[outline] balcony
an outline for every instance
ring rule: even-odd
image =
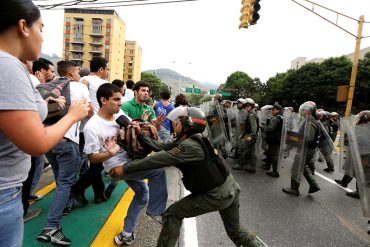
[[[93,50],[89,51],[89,53],[102,54],[103,52],[99,50]]]
[[[93,46],[103,46],[103,42],[94,41],[90,41],[89,44]]]
[[[82,44],[83,45],[84,44],[83,39],[78,39],[80,38],[74,39],[76,38],[72,39],[73,40],[69,43],[76,44]]]
[[[88,35],[93,36],[103,37],[103,33],[101,32],[93,32]]]

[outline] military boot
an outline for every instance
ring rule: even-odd
[[[323,169],[324,171],[330,173],[334,172],[334,164],[330,163],[332,162],[327,162],[327,168]]]
[[[283,188],[282,191],[288,194],[295,195],[295,196],[299,196],[299,188],[300,184],[293,179],[291,179],[291,187],[289,188]]]
[[[248,235],[248,240],[247,244],[242,244],[242,247],[267,247],[268,245],[261,240],[255,233],[251,232]]]
[[[351,192],[347,192],[346,195],[357,199],[360,199],[360,195],[359,194],[357,182],[356,183],[356,191]]]
[[[310,185],[308,193],[314,193],[320,190],[320,188],[317,183],[312,174],[311,168],[305,167],[303,174],[305,178],[309,184]]]
[[[339,184],[345,188],[346,188],[351,181],[352,181],[353,177],[347,176],[349,175],[344,175],[342,179],[343,180],[335,179],[335,182]]]

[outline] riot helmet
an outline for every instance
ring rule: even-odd
[[[248,106],[248,105],[254,107],[256,103],[254,101],[252,98],[246,98],[245,100],[245,104],[243,105]]]
[[[316,112],[317,108],[316,103],[312,101],[305,101],[299,108],[299,114],[302,115],[309,115],[316,116]]]
[[[194,107],[183,106],[179,106],[170,112],[167,116],[168,119],[174,122],[180,122],[182,126],[184,134],[185,133],[189,133],[193,134],[198,133],[202,133],[205,129],[207,125],[207,121],[205,115],[201,109]]]
[[[329,112],[328,112],[324,110],[320,110],[322,111],[317,111],[316,114],[317,118],[321,121],[323,122],[327,120],[328,120],[329,116]]]
[[[337,112],[332,112],[330,113],[329,114],[329,118],[333,118],[337,119],[339,115]]]
[[[370,122],[370,111],[368,110],[364,110],[366,111],[362,111],[358,114],[356,116],[358,120],[358,124],[362,124]]]

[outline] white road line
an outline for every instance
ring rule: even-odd
[[[344,190],[348,192],[353,192],[353,190],[346,188],[343,187],[338,184],[333,180],[321,174],[316,171],[315,170],[315,175],[316,175],[333,184]]]
[[[184,219],[184,247],[198,247],[197,231],[196,222],[196,218],[194,217],[192,218],[188,218]],[[189,191],[185,189],[184,194],[185,197],[191,193]]]

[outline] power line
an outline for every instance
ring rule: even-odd
[[[346,29],[340,26],[336,23],[326,18],[319,14],[314,11],[314,8],[311,9],[298,2],[295,0],[290,0],[297,4],[311,12],[325,20],[330,23],[341,29],[352,36],[356,38],[357,38],[357,36]],[[348,16],[338,12],[330,9],[326,7],[322,6],[308,0],[303,0],[305,1],[313,4],[313,6],[316,5],[331,11],[335,13],[337,13],[337,15],[341,15],[356,21],[357,23],[358,21],[358,20],[354,18]],[[337,20],[338,22],[338,17]]]
[[[95,1],[90,3],[87,2],[82,0],[76,0],[72,1],[68,1],[63,3],[59,3],[44,5],[36,5],[39,7],[43,9],[52,10],[56,10],[65,9],[62,7],[71,7],[86,6],[83,8],[94,8],[101,7],[105,8],[114,7],[131,6],[148,5],[162,4],[179,3],[185,2],[200,1],[198,0],[184,0],[162,1],[158,2],[138,3],[131,3],[134,2],[141,2],[152,1],[150,0],[127,0],[123,1],[107,2],[102,2],[100,3]],[[112,3],[113,5],[108,5]]]

